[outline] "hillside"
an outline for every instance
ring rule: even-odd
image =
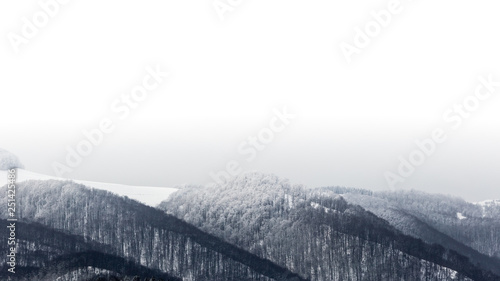
[[[430,243],[448,243],[452,248],[463,253],[469,252],[477,258],[478,256],[469,250],[456,248],[452,243],[459,243],[487,256],[500,258],[500,209],[500,205],[486,203],[480,204],[470,203],[460,198],[436,194],[429,194],[413,190],[392,192],[372,192],[346,188],[331,187],[317,189],[317,191],[331,196],[340,195],[350,203],[359,205],[388,221],[394,226],[405,233],[422,239]],[[495,267],[500,268],[500,262],[497,258]]]
[[[159,210],[141,204],[133,200],[117,196],[109,192],[93,189],[68,181],[46,180],[48,181],[26,181],[19,184],[16,193],[19,207],[17,211],[21,221],[27,223],[37,223],[54,230],[74,236],[82,236],[85,242],[98,243],[106,247],[100,247],[101,254],[108,254],[130,261],[146,268],[189,280],[303,280],[286,269],[229,244]],[[6,203],[6,185],[0,189],[0,202]],[[6,209],[1,209],[0,217],[7,218]],[[31,246],[29,246],[25,251],[31,251]]]
[[[255,173],[249,173],[237,177],[224,185],[217,185],[180,190],[159,206],[165,211],[187,221],[204,230],[243,248],[261,257],[269,259],[312,280],[492,280],[500,279],[478,268],[466,258],[441,246],[426,244],[422,241],[403,234],[393,227],[389,223],[358,206],[349,204],[340,196],[323,196],[303,186],[291,184],[286,180],[274,176]]]

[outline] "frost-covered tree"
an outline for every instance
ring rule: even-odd
[[[18,157],[13,154],[10,152],[1,148],[0,149],[0,170],[6,170],[16,168],[24,168],[24,165],[19,161]]]

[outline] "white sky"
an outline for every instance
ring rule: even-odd
[[[81,130],[95,128],[104,116],[116,120],[116,129],[67,177],[90,180],[142,185],[167,186],[184,183],[206,183],[211,181],[209,172],[223,170],[227,162],[234,159],[241,163],[244,170],[270,172],[310,186],[341,185],[381,190],[388,188],[383,172],[397,170],[399,154],[406,157],[415,149],[414,140],[428,137],[435,128],[444,127],[449,137],[399,188],[411,188],[458,195],[472,201],[500,197],[500,148],[500,91],[484,102],[458,130],[452,131],[442,118],[442,113],[474,92],[479,76],[491,74],[500,82],[499,1],[417,1],[401,0],[402,11],[348,64],[339,47],[342,41],[352,44],[356,26],[362,28],[372,19],[370,12],[384,9],[390,1],[244,1],[221,22],[210,1],[74,1],[67,3],[16,55],[8,38],[10,31],[20,35],[24,17],[31,19],[40,8],[36,1],[4,1],[0,2],[0,123],[0,146],[19,156],[27,169],[53,175],[52,162],[64,162],[67,146],[75,146],[83,137]],[[119,120],[110,109],[111,102],[141,82],[146,74],[145,67],[158,64],[172,75],[125,120]],[[240,143],[267,126],[275,108],[283,109],[283,105],[298,116],[249,164],[237,149]]]

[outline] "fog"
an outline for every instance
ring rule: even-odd
[[[277,1],[270,3],[246,1],[220,20],[210,1],[203,3],[152,1],[137,3],[118,1],[70,1],[26,42],[14,47],[11,33],[22,35],[24,18],[31,19],[41,8],[33,1],[0,3],[0,23],[4,39],[0,43],[0,146],[19,156],[26,169],[51,175],[57,175],[56,162],[67,167],[62,176],[75,179],[153,186],[172,186],[185,183],[204,184],[215,181],[210,173],[254,171],[272,173],[309,186],[339,185],[377,190],[414,188],[419,190],[457,195],[471,201],[500,198],[500,149],[500,88],[495,81],[500,81],[500,42],[497,35],[500,19],[488,0],[477,3],[402,1],[400,12],[392,15],[390,23],[364,47],[347,59],[340,46],[342,42],[354,44],[358,27],[362,29],[374,18],[371,12],[386,9],[387,1],[356,1],[352,3]],[[411,154],[423,156],[410,175],[402,177],[398,172],[401,157],[409,161]],[[68,156],[79,147],[86,152],[73,167],[67,163]],[[436,128],[444,133],[443,142],[436,143],[432,137]],[[400,177],[394,185],[388,183],[387,172]],[[139,97],[137,87],[152,86]],[[416,142],[428,143],[427,154]],[[155,77],[154,71],[167,74]]]

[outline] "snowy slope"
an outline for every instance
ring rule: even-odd
[[[121,184],[105,183],[77,180],[73,180],[74,182],[82,184],[86,186],[102,190],[106,190],[121,196],[125,196],[138,201],[147,205],[155,207],[160,203],[165,200],[173,193],[179,189],[174,188],[160,187],[138,186],[123,185]],[[17,178],[16,182],[20,182],[28,180],[47,180],[51,179],[60,180],[67,180],[62,178],[53,177],[28,171],[23,169],[17,169]],[[3,170],[0,170],[0,186],[7,184],[7,171]]]

